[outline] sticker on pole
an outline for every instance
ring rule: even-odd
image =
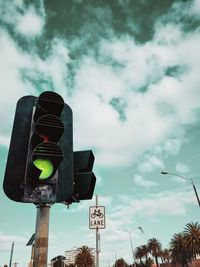
[[[89,227],[90,229],[94,229],[98,228],[99,229],[104,229],[105,227],[105,207],[103,206],[90,206],[89,209]]]

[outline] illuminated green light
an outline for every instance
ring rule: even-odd
[[[36,167],[42,171],[39,177],[40,180],[43,180],[47,179],[52,175],[53,171],[53,165],[51,161],[47,159],[39,158],[33,161],[33,162]]]

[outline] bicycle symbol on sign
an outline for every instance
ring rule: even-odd
[[[100,209],[94,209],[94,211],[95,212],[91,213],[91,218],[97,218],[95,217],[103,218],[103,213],[101,213]]]

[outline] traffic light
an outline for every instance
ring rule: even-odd
[[[92,171],[94,162],[94,156],[92,150],[87,150],[89,151],[80,151],[74,152],[74,190],[72,200],[72,202],[77,202],[81,200],[91,199],[93,195],[94,190],[96,181],[96,177]]]
[[[22,97],[17,104],[16,111],[11,140],[8,157],[4,181],[4,191],[8,197],[15,201],[35,203],[49,203],[62,202],[71,197],[73,190],[74,169],[73,168],[73,147],[72,112],[71,108],[66,104],[61,96],[54,92],[47,91],[42,93],[39,97],[29,96]]]

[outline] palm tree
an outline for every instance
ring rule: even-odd
[[[142,258],[144,255],[143,251],[141,246],[137,247],[136,246],[135,253],[135,258],[140,260],[140,266],[144,266],[144,262],[143,264]]]
[[[148,260],[148,252],[149,254],[148,246],[146,245],[142,245],[141,247],[143,256],[144,256],[146,260],[146,264]]]
[[[167,263],[165,262],[169,263],[170,261],[171,254],[169,249],[166,248],[162,250],[161,253],[162,257],[164,262]]]
[[[154,263],[153,259],[149,257],[147,258],[146,267],[151,267]]]
[[[128,267],[129,266],[122,257],[121,259],[116,260],[115,265],[114,263],[114,267]]]
[[[149,252],[153,255],[151,256],[154,256],[156,264],[157,267],[159,267],[158,261],[158,257],[160,256],[161,247],[161,243],[155,238],[150,239],[148,240],[148,244],[147,244]]]
[[[174,234],[170,242],[171,255],[172,259],[172,263],[179,264],[183,265],[181,266],[184,267],[188,267],[188,263],[190,260],[190,255],[187,249],[186,248],[186,242],[185,235],[182,233],[177,233],[179,234]]]
[[[93,267],[95,266],[95,262],[94,255],[92,253],[92,249],[87,246],[83,246],[79,248],[78,247],[78,252],[79,251],[75,258],[75,265],[78,267]]]
[[[197,254],[200,254],[200,224],[198,222],[194,223],[193,222],[186,224],[186,225],[184,229],[183,234],[185,235],[186,243],[186,247],[190,253],[192,258],[195,259],[196,259]]]

